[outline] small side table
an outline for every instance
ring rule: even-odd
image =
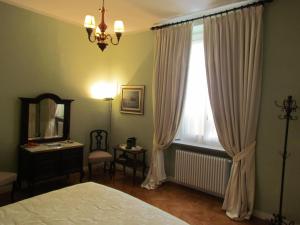
[[[143,179],[144,177],[145,179],[146,161],[146,149],[134,150],[123,148],[119,145],[118,145],[113,148],[114,150],[114,170],[115,168],[115,164],[117,163],[122,165],[123,166],[124,174],[125,176],[126,167],[131,167],[133,170],[133,184],[135,184],[136,171],[138,168],[142,168]],[[141,155],[142,153],[142,160],[140,160],[138,156]],[[117,156],[118,151],[119,152],[123,153],[119,156]],[[130,157],[129,156],[129,155],[133,156],[132,158]]]

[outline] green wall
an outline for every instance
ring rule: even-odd
[[[285,122],[278,119],[278,117],[281,113],[280,109],[275,107],[274,102],[276,100],[280,102],[288,95],[292,95],[300,104],[300,65],[299,61],[300,57],[300,16],[299,12],[300,6],[300,1],[296,0],[275,0],[270,4],[266,5],[264,19],[264,58],[263,81],[263,86],[260,117],[258,130],[257,153],[256,152],[257,164],[256,207],[258,210],[270,213],[278,211],[280,185],[281,169],[281,158],[279,154],[283,149]],[[300,121],[291,121],[288,146],[288,150],[291,154],[287,161],[286,174],[286,186],[284,200],[284,215],[300,223],[300,213],[299,209],[300,193]],[[296,114],[300,119],[300,110]]]
[[[72,103],[71,118],[71,138],[85,144],[87,149],[89,141],[89,131],[96,128],[107,128],[107,101],[91,99],[90,88],[94,83],[104,81],[109,82],[121,78],[117,83],[121,84],[142,84],[146,86],[145,116],[120,115],[119,110],[119,97],[113,102],[115,120],[113,122],[113,127],[116,132],[116,143],[124,142],[128,136],[137,136],[140,143],[149,148],[151,144],[152,125],[151,121],[151,97],[150,92],[151,88],[152,48],[152,32],[147,32],[143,34],[131,35],[123,37],[119,46],[110,46],[103,54],[95,44],[89,43],[86,36],[86,31],[82,28],[6,4],[0,3],[1,38],[0,45],[0,101],[2,106],[0,112],[1,123],[0,130],[0,170],[17,170],[17,149],[19,137],[20,102],[17,97],[34,97],[42,93],[49,92],[57,94],[63,98],[70,98],[76,100]],[[119,130],[117,124],[124,123]]]
[[[144,115],[136,115],[120,113],[120,100],[121,96],[119,94],[113,102],[112,131],[113,144],[122,143],[126,143],[126,139],[133,136],[137,138],[137,143],[150,151],[152,147],[152,136],[153,132],[152,115],[152,83],[153,61],[153,33],[150,31],[125,36],[122,40],[122,45],[110,50],[111,58],[110,72],[120,84],[127,85],[145,85]]]

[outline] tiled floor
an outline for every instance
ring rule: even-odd
[[[120,190],[140,199],[157,207],[187,222],[192,225],[237,225],[241,224],[248,225],[263,225],[267,223],[257,219],[252,219],[251,221],[243,222],[238,222],[230,220],[221,209],[222,201],[219,199],[197,191],[172,183],[166,183],[161,187],[156,190],[149,191],[145,189],[141,188],[139,184],[133,185],[130,175],[124,177],[122,173],[118,172],[113,180],[106,174],[99,173],[94,175],[92,181],[107,185],[116,189]],[[78,183],[78,176],[73,174],[68,181],[63,180],[52,182],[43,183],[36,187],[35,194],[39,194],[69,185]],[[25,191],[18,191],[16,194],[16,200],[21,200],[29,196]],[[0,205],[4,205],[8,203],[9,195],[0,195]],[[138,184],[143,180],[138,180]]]

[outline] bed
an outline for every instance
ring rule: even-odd
[[[94,224],[113,225],[188,225],[185,222],[157,208],[127,194],[109,187],[91,182],[87,182],[44,194],[2,207],[0,207],[0,224],[5,225],[90,225]]]

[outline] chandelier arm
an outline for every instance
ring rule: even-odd
[[[96,41],[96,37],[97,36],[93,35],[93,30],[94,32],[93,28],[86,28],[87,34],[88,34],[88,38],[91,43],[94,43]],[[93,36],[94,38],[94,40],[90,37]]]
[[[116,45],[120,44],[119,43],[119,39],[117,39],[117,42],[114,42],[112,36],[109,34],[107,34],[107,36],[110,40],[111,44]]]
[[[91,39],[92,34],[91,36],[88,36],[89,41],[92,43],[94,43],[97,39],[95,35],[93,35],[94,38],[95,39]]]

